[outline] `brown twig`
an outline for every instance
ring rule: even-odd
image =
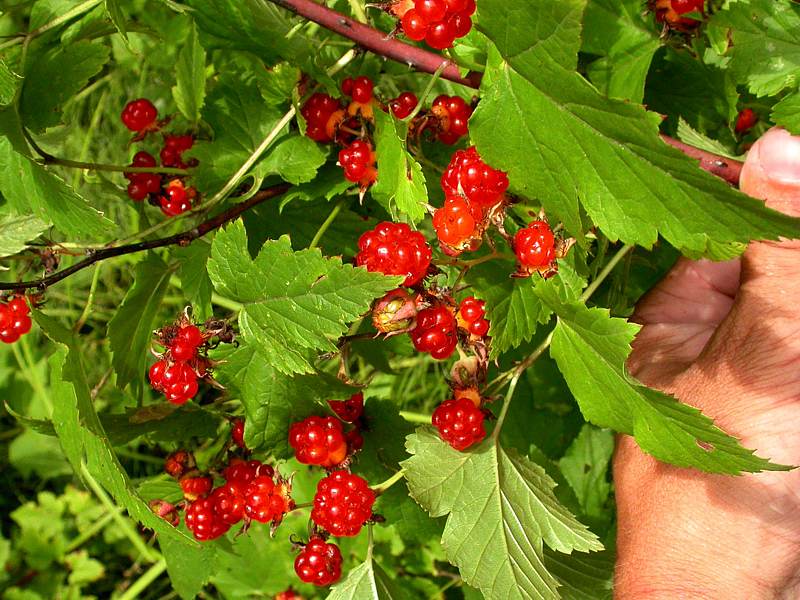
[[[318,4],[312,0],[269,0],[272,2],[353,41],[374,53],[407,65],[419,71],[433,74],[444,64],[446,65],[441,74],[442,78],[476,89],[480,86],[482,74],[474,71],[462,77],[457,66],[441,55],[410,45],[388,36],[383,32],[353,20],[345,15]],[[742,162],[731,159],[692,147],[666,135],[660,135],[663,140],[688,156],[698,159],[701,168],[723,179],[732,185],[738,185]]]
[[[41,279],[14,283],[0,283],[0,290],[15,290],[38,289],[42,290],[91,265],[106,259],[153,249],[175,245],[185,246],[197,239],[233,220],[245,212],[269,199],[282,195],[293,186],[283,183],[261,191],[245,201],[235,205],[227,210],[189,230],[174,235],[147,241],[93,251],[84,259],[67,268],[61,270]]]

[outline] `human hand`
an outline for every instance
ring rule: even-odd
[[[639,304],[634,319],[642,324],[628,367],[640,380],[698,408],[759,455],[783,464],[800,465],[800,241],[752,243],[741,259],[722,263],[682,260]],[[618,558],[615,580],[615,598],[755,600],[800,597],[800,471],[752,474],[736,477],[713,475],[663,464],[644,454],[629,436],[621,436],[613,463],[618,509]],[[755,144],[747,157],[739,185],[744,192],[767,201],[768,205],[787,214],[800,215],[800,138],[773,128]]]

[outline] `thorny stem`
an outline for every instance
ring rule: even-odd
[[[290,184],[283,183],[261,191],[245,201],[235,205],[229,209],[191,229],[171,236],[138,243],[102,249],[93,252],[86,258],[67,268],[63,269],[41,279],[14,283],[0,283],[0,290],[12,290],[43,289],[60,281],[79,271],[88,267],[100,261],[115,257],[173,245],[185,246],[197,239],[235,219],[243,213],[269,199],[282,195],[291,188]]]

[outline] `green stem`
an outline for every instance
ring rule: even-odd
[[[80,169],[99,171],[134,173],[152,173],[182,176],[186,176],[190,174],[189,170],[185,169],[166,167],[134,167],[119,165],[105,164],[77,161],[47,155],[44,159],[44,164],[53,164],[66,167]]]
[[[102,263],[98,263],[95,267],[89,291],[89,294],[84,308],[73,329],[74,332],[79,332],[87,320],[92,308],[99,280],[99,277]]]
[[[48,418],[52,418],[53,406],[49,396],[40,379],[35,372],[35,363],[29,347],[27,338],[23,336],[18,341],[18,343],[12,344],[12,350],[19,365],[23,371],[24,376],[35,392],[40,397],[46,408]]]
[[[114,517],[113,512],[106,512],[86,530],[82,534],[71,541],[64,551],[65,554],[72,552],[81,546],[104,528]],[[114,509],[118,512],[121,512],[121,509]]]
[[[404,478],[404,471],[405,470],[401,469],[398,471],[388,479],[380,484],[372,487],[373,491],[378,495],[380,495],[384,493],[396,483]]]
[[[594,293],[610,274],[619,263],[634,247],[633,245],[625,245],[612,257],[603,269],[586,289],[578,301],[585,303]]]
[[[401,417],[407,421],[414,423],[431,424],[431,416],[425,414],[407,411],[400,411],[399,414]]]
[[[141,593],[145,591],[166,569],[166,562],[163,558],[154,564],[132,585],[122,594],[116,600],[133,600],[140,597]]]
[[[504,423],[514,393],[522,371],[517,371],[512,378],[508,388],[508,390],[504,399],[502,407],[492,434],[492,439],[496,441]]]
[[[234,312],[240,312],[244,306],[240,303],[217,294],[216,292],[212,292],[211,300],[213,304]],[[177,276],[173,275],[170,278],[170,285],[179,289],[182,289],[182,284],[180,280]],[[182,298],[179,303],[183,303]]]
[[[349,4],[354,15],[357,20],[362,23],[367,23],[367,17],[364,8],[362,0],[349,0]]]
[[[426,99],[433,89],[434,86],[449,63],[445,61],[439,66],[433,74],[426,87],[419,98],[416,106],[412,112],[401,121],[409,124],[419,113]]]
[[[82,145],[79,157],[79,161],[84,161],[88,155],[89,149],[102,117],[105,106],[108,96],[108,90],[105,90],[101,95],[93,112],[89,127],[83,139]],[[77,188],[80,182],[82,175],[82,171],[76,170],[72,181],[73,187]]]
[[[333,222],[341,210],[346,200],[340,200],[334,207],[325,221],[321,225],[314,236],[308,247],[310,249],[315,249],[324,234]]]
[[[120,531],[130,540],[132,544],[140,553],[143,558],[149,562],[157,562],[161,557],[159,553],[146,545],[132,525],[130,520],[120,513],[116,511],[116,507],[111,500],[105,491],[93,477],[87,468],[85,464],[81,463],[81,474],[89,487],[95,494],[106,509],[111,513]]]
[[[57,27],[75,17],[90,10],[101,3],[104,0],[87,0],[60,16],[23,36],[18,37],[8,41],[0,45],[0,51],[24,41],[32,39],[52,29]]]

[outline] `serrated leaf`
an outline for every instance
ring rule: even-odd
[[[276,173],[283,179],[295,185],[310,182],[315,178],[320,167],[326,162],[327,154],[320,146],[305,136],[299,135],[292,135],[276,141],[276,145],[267,155],[259,166],[266,173]]]
[[[85,41],[80,41],[69,45],[55,47],[41,54],[35,54],[28,59],[20,104],[21,113],[26,126],[36,132],[60,123],[60,106],[85,86],[89,79],[97,74],[109,59],[109,49],[102,44]]]
[[[642,101],[646,79],[654,53],[662,45],[651,24],[643,16],[641,0],[595,0],[587,4],[584,19],[583,52],[603,57],[588,65],[588,73],[591,81],[609,97],[627,99],[638,103]]]
[[[595,518],[602,518],[606,513],[605,505],[611,490],[611,484],[608,477],[608,472],[614,448],[614,437],[612,432],[585,424],[565,454],[559,461],[559,468],[572,489],[575,493],[584,515]]]
[[[19,215],[34,215],[44,222],[48,223],[52,222],[61,232],[79,239],[90,237],[105,238],[116,229],[115,225],[92,207],[69,186],[62,180],[28,158],[14,151],[11,142],[8,138],[0,138],[0,190],[12,210]]]
[[[216,545],[212,543],[195,544],[190,546],[166,537],[158,537],[160,548],[166,562],[170,584],[182,599],[188,600],[195,599],[215,571],[218,557],[218,551]],[[197,567],[202,564],[202,568]]]
[[[207,272],[207,264],[211,251],[211,244],[203,239],[199,239],[192,242],[189,246],[174,248],[172,254],[180,266],[179,274],[184,294],[191,304],[198,320],[203,320],[213,315],[211,303],[213,286]]]
[[[678,136],[681,141],[702,150],[728,157],[737,160],[743,159],[733,155],[730,148],[718,141],[710,138],[695,130],[683,119],[679,119],[677,131]]]
[[[13,255],[24,250],[27,246],[27,242],[33,240],[48,228],[49,225],[38,218],[34,216],[0,215],[0,257]]]
[[[107,15],[125,41],[127,38],[126,19],[121,7],[119,0],[105,0],[104,3]]]
[[[89,473],[112,495],[117,504],[123,506],[131,517],[146,527],[155,530],[160,540],[169,539],[181,544],[198,545],[194,541],[178,531],[153,513],[135,490],[127,474],[120,464],[110,444],[93,405],[82,359],[77,349],[78,344],[71,334],[55,321],[36,310],[34,317],[39,326],[54,343],[57,349],[48,361],[50,368],[50,387],[53,404],[53,423],[65,454],[76,472],[80,473],[84,464]]]
[[[800,29],[800,11],[797,6],[788,0],[750,0],[746,2],[729,3],[727,10],[718,12],[712,17],[709,28],[728,30],[728,50],[725,55],[730,57],[729,67],[738,82],[747,84],[750,91],[757,96],[774,95],[786,88],[796,86],[800,75],[800,41],[797,34]]]
[[[407,450],[414,456],[403,463],[411,495],[434,517],[449,514],[442,540],[448,559],[458,567],[465,582],[480,589],[487,598],[558,598],[558,583],[545,567],[543,552],[544,544],[560,552],[601,550],[602,546],[594,535],[560,504],[553,493],[555,483],[542,468],[514,451],[506,451],[490,438],[469,452],[456,451],[444,442],[427,426],[407,438]]]
[[[371,554],[366,561],[350,571],[345,579],[333,587],[331,593],[327,596],[327,600],[396,600],[409,598],[403,589],[399,587],[373,559]]]
[[[387,113],[379,110],[375,112],[375,143],[377,156],[378,178],[371,190],[372,196],[391,214],[402,214],[414,223],[421,221],[426,214],[424,206],[428,199],[425,177],[419,164],[406,149],[407,126]]]
[[[287,375],[272,367],[256,349],[248,344],[241,344],[236,350],[225,356],[225,360],[215,371],[215,375],[220,382],[237,392],[245,409],[247,418],[245,429],[246,443],[249,448],[262,449],[279,458],[291,457],[293,453],[288,444],[287,432],[290,424],[324,411],[323,405],[326,399],[347,398],[356,391],[330,375],[319,373],[311,375]]]
[[[208,266],[209,274],[218,292],[245,305],[239,316],[240,331],[247,342],[255,347],[274,368],[282,372],[310,373],[314,370],[307,356],[309,351],[332,351],[336,349],[335,342],[347,329],[347,324],[358,318],[368,310],[372,300],[400,284],[400,278],[385,276],[343,264],[339,258],[324,258],[318,249],[293,252],[288,236],[265,243],[255,260],[250,257],[244,225],[238,220],[216,234]]]
[[[771,117],[775,124],[783,127],[794,135],[800,135],[800,92],[795,92],[787,96],[773,106]]]
[[[552,315],[552,310],[538,298],[536,288],[549,287],[557,288],[557,292],[565,301],[576,300],[586,283],[585,279],[578,275],[568,262],[563,262],[558,275],[546,280],[538,276],[526,278],[513,278],[509,275],[515,271],[515,264],[510,261],[493,261],[478,265],[467,272],[465,279],[473,288],[475,296],[485,301],[487,318],[491,324],[489,334],[492,338],[491,351],[491,358],[499,357],[503,353],[531,339],[539,325],[547,323]]]
[[[17,74],[10,70],[4,61],[0,58],[0,105],[7,105],[12,101],[16,93],[17,86],[22,79]]]
[[[108,336],[112,353],[112,364],[117,375],[117,385],[122,388],[133,382],[138,390],[145,376],[148,348],[151,343],[155,317],[169,283],[171,271],[157,255],[150,253],[135,267],[134,282],[108,326]]]
[[[615,559],[614,554],[611,550],[605,550],[597,553],[564,555],[545,548],[545,564],[547,568],[563,586],[559,591],[563,600],[611,600],[612,596]]]
[[[698,410],[657,391],[648,388],[631,378],[624,367],[631,349],[630,344],[640,327],[622,319],[610,317],[608,309],[588,308],[579,303],[566,304],[551,298],[544,297],[559,317],[552,341],[551,352],[587,420],[597,425],[633,435],[642,449],[660,460],[680,466],[697,468],[709,472],[734,474],[770,470],[787,470],[784,466],[773,464],[741,446],[738,441],[715,426],[712,421]]]
[[[546,26],[553,3],[546,0],[483,0],[480,27],[494,42],[506,61],[489,64],[491,86],[483,85],[483,97],[470,122],[471,137],[487,162],[508,172],[514,190],[541,199],[547,211],[564,221],[568,232],[580,229],[572,208],[577,198],[592,219],[610,239],[651,247],[659,234],[685,253],[716,256],[717,245],[756,239],[774,239],[779,235],[794,237],[800,221],[767,209],[763,203],[747,197],[699,169],[695,163],[661,141],[658,136],[659,118],[634,105],[601,97],[578,73],[564,67],[548,55],[551,29]],[[505,14],[513,8],[516,18],[511,28]]]
[[[178,108],[183,115],[191,122],[197,122],[200,117],[200,111],[204,103],[206,79],[206,56],[205,51],[198,38],[196,27],[192,21],[185,44],[179,53],[175,71],[176,84],[172,89],[172,93]]]

